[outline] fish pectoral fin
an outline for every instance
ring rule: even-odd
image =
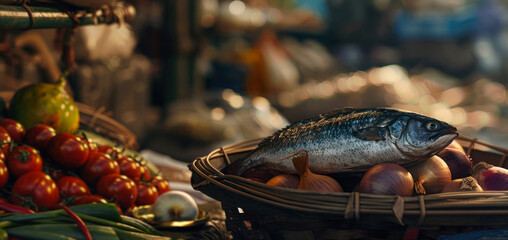
[[[354,136],[362,140],[369,141],[375,141],[384,140],[386,139],[383,133],[383,128],[375,127],[371,127],[367,128],[361,129],[353,133]]]

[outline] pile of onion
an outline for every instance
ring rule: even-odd
[[[300,178],[299,184],[297,189],[302,190],[306,190],[322,192],[343,192],[342,188],[338,182],[330,176],[317,174],[311,172],[308,166],[308,154],[306,151],[302,151],[296,156],[292,158],[293,163],[294,167]]]
[[[358,191],[363,193],[380,194],[391,195],[408,196],[412,196],[414,187],[414,183],[413,178],[409,172],[404,168],[397,164],[393,163],[382,163],[376,165],[372,167],[365,173],[360,182],[358,187]]]
[[[464,152],[454,148],[449,148],[447,147],[437,154],[441,159],[445,161],[449,168],[451,173],[452,179],[464,178],[470,175],[470,170],[471,172],[473,166],[471,158]]]
[[[508,190],[508,170],[504,168],[491,165],[484,162],[480,162],[473,166],[473,170],[472,176],[477,180],[479,184],[485,191],[492,190],[502,191],[503,190]]]
[[[439,193],[447,183],[451,182],[451,173],[449,168],[445,162],[438,156],[434,156],[430,158],[419,162],[415,164],[407,167],[407,169],[411,174],[415,182],[415,190],[417,194],[424,194]]]

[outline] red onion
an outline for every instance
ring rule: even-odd
[[[464,149],[457,141],[458,140],[454,140],[445,148],[449,148],[458,150],[465,154],[466,154],[465,150]]]
[[[464,178],[470,175],[470,172],[473,166],[471,158],[463,152],[459,150],[452,148],[445,148],[436,155],[442,158],[449,167],[451,173],[452,179]]]
[[[450,170],[446,164],[439,156],[434,156],[426,160],[421,161],[413,165],[406,167],[411,174],[415,182],[415,191],[419,194],[426,194],[437,193],[441,192],[442,188],[451,181],[451,174]]]
[[[266,184],[272,186],[295,189],[299,186],[299,182],[300,180],[298,176],[297,175],[287,174],[281,174],[270,179]]]
[[[483,188],[478,184],[477,180],[470,176],[467,176],[469,177],[458,179],[452,180],[451,182],[447,184],[443,187],[442,192],[447,192],[466,191],[473,191],[482,192]]]
[[[382,163],[376,165],[372,167],[365,173],[360,182],[358,189],[359,192],[365,193],[380,194],[391,195],[410,196],[413,194],[414,184],[413,178],[409,172],[404,168],[397,164],[393,163]]]
[[[477,180],[479,184],[485,191],[492,190],[508,190],[508,170],[504,168],[491,165],[484,162],[479,162],[478,164],[474,165],[473,170],[472,176]]]

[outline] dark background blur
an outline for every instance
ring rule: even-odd
[[[506,21],[506,1],[482,0],[373,0],[365,1],[343,0],[172,0],[128,0],[137,10],[134,20],[121,26],[94,26],[78,29],[76,44],[78,70],[69,78],[76,100],[97,108],[103,107],[117,120],[125,125],[137,135],[142,149],[152,149],[188,162],[218,146],[250,138],[266,136],[292,122],[340,107],[370,107],[387,106],[424,113],[456,125],[462,134],[507,147],[505,124],[507,113],[506,84],[508,43]],[[38,81],[37,65],[27,63],[18,71],[16,83],[3,81],[4,88],[15,88],[28,82]],[[54,34],[53,30],[42,30],[40,34],[51,43]],[[7,75],[6,60],[0,62],[0,75]]]

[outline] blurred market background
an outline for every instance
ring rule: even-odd
[[[184,162],[189,162],[215,148],[247,139],[267,136],[290,123],[340,107],[371,107],[388,106],[426,114],[457,126],[460,134],[508,148],[508,101],[507,97],[508,55],[507,0],[371,0],[367,1],[339,0],[128,0],[136,9],[135,19],[121,25],[98,25],[77,28],[75,43],[77,70],[68,78],[76,100],[101,110],[127,127],[136,135],[141,150],[148,150]],[[0,90],[13,90],[30,83],[47,80],[48,70],[59,64],[59,53],[54,44],[57,29],[1,33],[2,42],[14,42],[15,49],[0,49]],[[33,41],[45,43],[46,55],[32,52],[24,43]]]

